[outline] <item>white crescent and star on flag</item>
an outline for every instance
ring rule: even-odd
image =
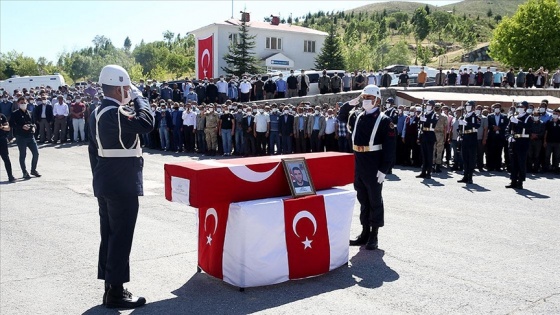
[[[294,234],[299,238],[300,236],[297,231],[297,227],[296,229],[297,224],[301,219],[305,218],[309,219],[312,223],[314,227],[314,230],[312,235],[313,237],[316,233],[317,229],[317,223],[315,217],[308,211],[305,210],[298,212],[295,216],[293,220],[292,226]],[[314,240],[310,240],[306,235],[305,240],[306,241],[302,241],[303,246],[304,244],[304,249],[311,248],[312,248],[311,244]]]
[[[204,49],[204,50],[201,56],[201,64],[203,68],[204,76],[208,75],[207,74],[207,71],[208,67],[210,64],[210,52],[208,49]],[[206,65],[204,62],[205,58],[207,58],[207,60]]]
[[[210,216],[214,216],[215,222],[214,231],[207,236],[207,244],[210,245],[211,245],[212,239],[212,235],[215,234],[216,231],[218,226],[218,218],[217,211],[213,208],[209,208],[206,212],[205,216],[204,225],[204,229],[206,232],[206,222],[208,217]]]

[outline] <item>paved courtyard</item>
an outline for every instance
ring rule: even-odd
[[[505,173],[475,175],[475,184],[469,187],[456,183],[459,173],[443,173],[425,181],[416,179],[417,169],[397,168],[384,187],[386,226],[380,230],[380,250],[368,251],[350,248],[350,264],[320,277],[239,291],[234,287],[196,271],[197,260],[196,209],[164,199],[164,163],[183,161],[194,157],[147,150],[144,155],[145,197],[140,198],[140,209],[131,258],[131,281],[127,286],[132,292],[145,296],[149,304],[139,309],[120,312],[139,314],[404,314],[560,314],[560,181],[558,176],[530,176],[523,191],[507,190],[503,187],[509,182]],[[100,306],[104,283],[96,279],[99,238],[99,222],[97,203],[92,193],[87,145],[41,146],[38,170],[44,177],[8,184],[3,164],[0,170],[0,314],[118,314]],[[15,175],[21,178],[16,147],[10,147],[10,153]],[[352,224],[352,236],[360,232],[357,205]]]

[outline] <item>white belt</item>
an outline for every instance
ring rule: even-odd
[[[101,157],[107,157],[111,158],[120,157],[141,157],[142,155],[142,150],[140,146],[139,145],[134,149],[98,149],[98,155]]]
[[[378,151],[382,150],[382,145],[380,144],[376,145],[368,146],[362,146],[354,145],[353,147],[354,151],[359,152],[371,152]]]
[[[422,128],[423,131],[435,131],[435,129],[433,128],[429,128],[425,127],[427,128]]]

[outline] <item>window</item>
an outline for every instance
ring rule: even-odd
[[[230,45],[234,45],[235,44],[236,46],[239,42],[238,38],[238,34],[236,33],[230,33],[229,36],[228,35]]]
[[[304,52],[308,52],[315,53],[315,41],[304,40]]]
[[[267,37],[266,40],[266,49],[278,50],[282,50],[282,40],[281,38],[271,37]]]

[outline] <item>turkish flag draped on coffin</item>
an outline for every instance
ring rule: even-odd
[[[317,195],[300,198],[305,200],[291,199],[287,199],[283,200],[284,206],[285,231],[289,270],[289,279],[296,279],[323,274],[329,272],[330,258],[330,249],[324,198],[322,195]]]
[[[200,268],[209,274],[211,274],[220,279],[223,277],[222,264],[222,255],[224,247],[224,241],[228,217],[229,204],[223,203],[210,208],[200,208],[198,212],[199,220],[198,232],[199,237],[198,244],[198,260]]]
[[[198,65],[198,79],[204,79],[205,77],[209,78],[213,78],[213,35],[212,35],[204,39],[198,39],[198,51],[197,55]]]

